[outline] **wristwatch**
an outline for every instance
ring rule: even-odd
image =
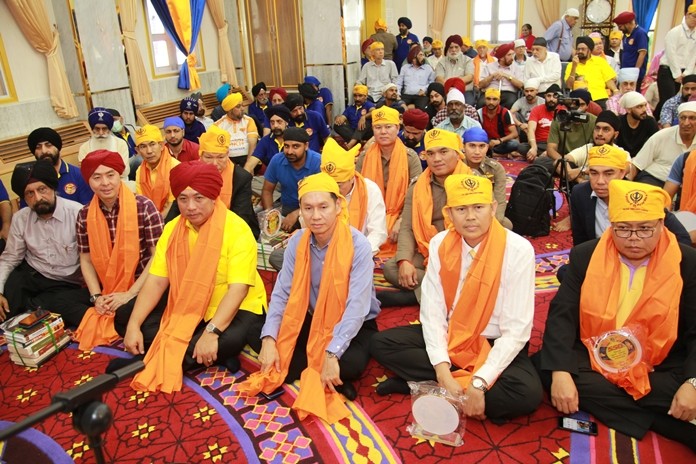
[[[98,298],[102,296],[101,292],[90,296],[90,300],[89,298],[90,303],[94,304]]]
[[[479,377],[473,377],[471,382],[471,386],[474,388],[486,393],[488,389],[487,382],[486,384],[485,380]]]
[[[337,355],[334,353],[327,350],[326,353],[327,357],[332,358],[337,358]]]
[[[210,322],[205,326],[205,331],[208,333],[213,333],[219,336],[223,336],[223,332],[219,329],[211,322]]]
[[[690,385],[696,389],[696,377],[693,377],[686,380],[685,383],[689,383]]]

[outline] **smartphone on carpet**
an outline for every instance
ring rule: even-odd
[[[269,401],[277,398],[281,396],[284,392],[284,390],[282,386],[275,391],[271,393],[260,392],[260,396]]]
[[[558,417],[558,427],[562,429],[585,434],[590,435],[597,435],[597,423],[591,421],[581,420],[569,417]]]

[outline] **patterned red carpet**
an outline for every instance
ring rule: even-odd
[[[638,442],[601,425],[597,438],[571,433],[556,428],[557,414],[547,401],[532,415],[501,425],[473,420],[467,421],[464,445],[456,448],[412,438],[405,428],[411,423],[410,398],[402,395],[379,397],[374,394],[375,385],[389,374],[372,360],[358,385],[359,398],[348,405],[353,415],[332,427],[315,419],[300,422],[290,408],[297,391],[297,385],[287,386],[284,395],[273,401],[238,397],[233,385],[258,367],[254,353],[244,353],[241,371],[233,375],[219,366],[187,374],[183,390],[173,395],[135,393],[125,381],[104,397],[114,414],[114,423],[105,436],[104,449],[107,463],[234,463],[253,462],[294,463],[395,463],[479,462],[484,463],[662,463],[689,462],[693,455],[687,448],[651,433]],[[101,373],[110,359],[124,354],[118,347],[97,349],[93,352],[80,352],[73,345],[40,369],[22,368],[11,363],[5,351],[0,352],[0,429],[49,405],[53,394],[87,382]],[[96,463],[85,437],[72,428],[72,417],[62,413],[45,420],[34,428],[0,445],[0,463],[19,464],[67,463]],[[537,280],[536,313],[531,343],[532,351],[539,350],[548,307],[557,287],[555,271],[566,259],[571,243],[570,233],[552,232],[551,236],[532,239],[537,255]],[[417,323],[418,307],[384,309],[377,320],[381,328]],[[514,176],[525,164],[504,160],[507,171]],[[388,286],[377,274],[376,280],[381,288]],[[270,286],[273,275],[267,272],[264,276]],[[561,210],[561,218],[568,213],[565,203]]]

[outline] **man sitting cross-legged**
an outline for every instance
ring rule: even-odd
[[[480,419],[488,418],[498,421],[534,412],[543,397],[541,383],[527,354],[527,343],[530,337],[534,312],[534,282],[535,264],[534,251],[530,243],[520,236],[502,227],[495,218],[496,206],[490,181],[481,177],[469,175],[450,175],[445,182],[447,197],[446,213],[453,223],[453,227],[436,235],[430,242],[430,260],[422,286],[421,324],[389,329],[374,335],[371,344],[371,353],[379,363],[398,375],[377,386],[378,395],[409,392],[407,381],[435,380],[451,394],[463,398],[465,415]]]

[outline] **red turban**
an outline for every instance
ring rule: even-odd
[[[371,38],[369,38],[363,42],[361,46],[361,50],[362,54],[365,54],[368,48],[375,40]]]
[[[119,175],[123,174],[125,167],[124,161],[119,153],[103,149],[99,149],[88,154],[83,160],[80,168],[83,177],[87,183],[97,168],[102,165],[106,166],[113,169],[119,173]]]
[[[272,88],[269,92],[269,101],[272,101],[274,95],[280,95],[284,102],[287,98],[288,94],[286,90],[282,88]]]
[[[407,58],[408,63],[411,64],[413,61],[422,50],[420,46],[418,45],[413,45],[409,51]]]
[[[214,164],[208,164],[196,159],[196,161],[183,162],[171,169],[170,174],[170,187],[175,198],[184,190],[189,187],[210,199],[215,200],[220,194],[223,182],[221,175],[217,168]]]
[[[445,96],[451,88],[455,88],[464,94],[466,87],[466,85],[461,78],[457,77],[453,77],[445,80],[444,86]]]
[[[508,52],[514,49],[514,44],[512,43],[507,43],[501,45],[497,48],[495,53],[495,57],[499,59],[503,58]]]
[[[404,126],[408,126],[413,127],[420,130],[424,130],[427,126],[429,119],[428,114],[423,111],[419,109],[410,109],[403,113],[403,122]]]
[[[446,53],[452,43],[454,43],[460,46],[461,48],[463,45],[463,41],[460,35],[451,35],[446,39],[445,46],[445,51]]]

